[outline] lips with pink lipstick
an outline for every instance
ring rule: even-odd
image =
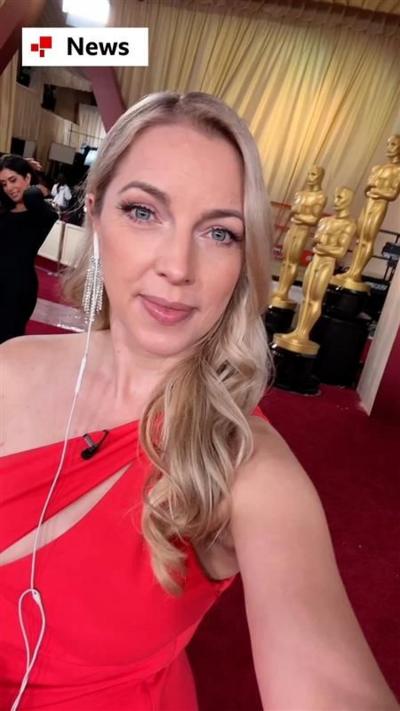
[[[153,318],[164,325],[174,325],[187,319],[191,316],[195,309],[189,305],[179,302],[172,302],[162,298],[149,295],[139,294],[140,300],[147,313]]]

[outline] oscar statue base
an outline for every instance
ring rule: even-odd
[[[285,333],[290,332],[294,314],[294,308],[283,308],[272,306],[270,306],[265,314],[264,321],[268,337],[269,344],[271,343],[275,333]]]
[[[296,331],[286,334],[276,334],[273,340],[274,344],[281,348],[305,355],[317,355],[319,348],[319,344],[310,340],[307,338],[303,338],[296,336]]]
[[[287,350],[274,344],[272,350],[276,372],[274,384],[278,388],[306,395],[315,395],[319,394],[319,379],[313,374],[316,358],[316,356],[302,354]]]
[[[348,387],[355,387],[360,371],[360,362],[362,353],[368,337],[368,320],[361,318],[356,318],[352,320],[347,320],[324,315],[319,320],[310,334],[314,340],[321,345],[315,363],[315,373],[323,383]]]
[[[368,292],[364,291],[356,291],[341,287],[337,287],[330,285],[326,292],[323,305],[323,311],[324,315],[347,320],[353,320],[362,312],[366,305],[369,297]]]
[[[347,277],[345,272],[344,274],[333,276],[330,283],[333,285],[346,289],[359,292],[368,294],[370,289],[369,285],[361,280],[356,280],[349,276]]]

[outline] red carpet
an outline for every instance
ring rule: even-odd
[[[59,327],[47,324],[43,324],[36,321],[30,320],[27,325],[25,332],[26,335],[35,335],[50,334],[69,333],[70,331]]]
[[[307,398],[274,389],[262,400],[262,406],[273,424],[287,440],[314,482],[324,505],[333,539],[338,562],[349,596],[368,641],[392,689],[400,697],[400,525],[399,516],[400,492],[398,428],[371,419],[358,407],[356,392],[326,386],[321,397]],[[251,659],[249,638],[246,624],[241,584],[237,582],[222,598],[204,620],[190,648],[190,655],[197,682],[201,711],[261,711]]]

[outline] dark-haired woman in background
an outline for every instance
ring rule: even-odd
[[[45,240],[51,228],[57,219],[57,213],[45,200],[32,164],[20,156],[14,155],[5,155],[0,158],[0,343],[17,336],[23,335],[28,321],[35,307],[38,289],[38,281],[34,266],[34,261],[38,251]]]

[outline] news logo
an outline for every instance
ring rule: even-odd
[[[39,52],[39,57],[45,57],[45,49],[52,49],[52,36],[40,36],[39,43],[31,43],[31,52]]]
[[[22,66],[148,66],[148,28],[116,28],[112,27],[102,28],[42,28],[22,28]]]

